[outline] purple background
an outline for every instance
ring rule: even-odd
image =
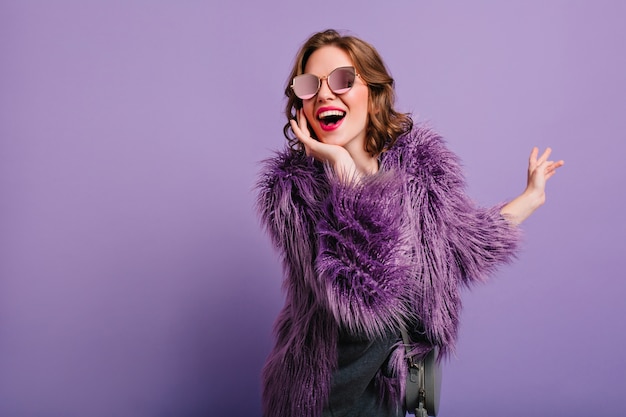
[[[260,415],[260,370],[271,343],[271,325],[282,303],[279,263],[252,210],[258,162],[283,145],[283,88],[296,50],[310,33],[329,27],[349,30],[376,45],[396,78],[400,107],[441,132],[464,162],[471,194],[480,204],[494,204],[523,190],[527,156],[532,146],[551,146],[567,165],[550,181],[547,205],[524,224],[525,244],[516,264],[502,268],[490,283],[466,294],[458,355],[445,364],[441,416],[624,416],[626,287],[624,269],[626,223],[624,212],[626,105],[626,3],[620,1],[388,1],[369,5],[357,0],[344,2],[54,1],[3,0],[0,11],[0,415],[13,417],[210,416]]]

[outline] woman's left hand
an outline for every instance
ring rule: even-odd
[[[539,158],[538,155],[540,150],[536,147],[534,147],[530,154],[527,181],[527,189],[526,191],[538,197],[540,201],[540,205],[545,202],[545,188],[547,180],[553,176],[558,168],[564,165],[564,160],[554,161],[548,160],[551,154],[552,149],[548,147]]]
[[[546,183],[555,173],[557,169],[564,165],[564,160],[554,161],[548,159],[552,152],[551,148],[547,148],[538,158],[539,149],[535,146],[530,153],[527,177],[527,185],[525,191],[502,208],[500,212],[511,221],[516,224],[520,223],[530,216],[537,208],[544,204],[546,197],[545,193]]]

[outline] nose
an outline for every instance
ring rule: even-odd
[[[326,100],[331,99],[335,97],[335,95],[330,88],[328,82],[328,77],[324,77],[321,81],[321,85],[317,95],[318,100],[323,101],[321,100]]]

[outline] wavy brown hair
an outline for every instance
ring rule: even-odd
[[[291,83],[294,77],[303,73],[309,58],[318,49],[325,46],[335,46],[346,52],[351,58],[357,71],[369,90],[367,137],[365,148],[372,156],[377,156],[392,146],[399,135],[411,129],[414,124],[409,114],[397,112],[394,108],[395,100],[394,80],[390,75],[381,57],[375,48],[367,42],[353,36],[344,36],[334,30],[331,29],[312,35],[303,45],[296,56],[293,68],[289,77],[285,92],[287,99],[285,114],[288,120],[293,119],[296,111],[303,107],[302,100],[295,95],[291,87]],[[302,145],[292,131],[288,121],[282,130],[292,149],[297,150],[303,150]]]

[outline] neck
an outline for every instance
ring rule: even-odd
[[[356,169],[359,174],[365,175],[369,175],[377,173],[379,168],[378,159],[365,150],[363,146],[359,146],[354,149],[347,149],[354,162]]]
[[[365,175],[369,175],[377,173],[379,168],[378,159],[374,157],[367,153],[365,157],[361,160],[357,160],[355,157],[355,162],[357,169],[360,173]]]

